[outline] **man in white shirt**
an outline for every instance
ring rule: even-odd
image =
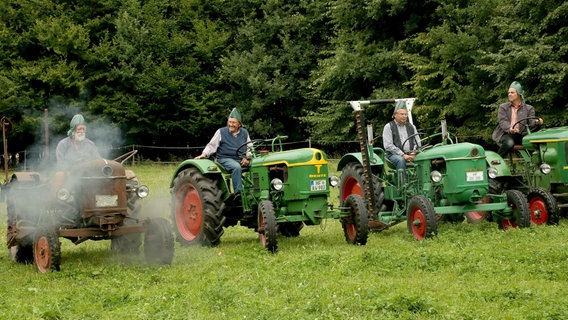
[[[384,126],[382,137],[383,137],[383,146],[386,152],[386,158],[398,169],[406,169],[406,161],[410,162],[414,160],[415,156],[414,150],[421,146],[421,141],[418,135],[415,136],[407,141],[406,140],[412,135],[417,133],[416,127],[408,121],[408,112],[405,101],[399,100],[396,104],[393,115],[393,120],[388,123]],[[404,145],[402,145],[406,141]]]

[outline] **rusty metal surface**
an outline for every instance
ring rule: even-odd
[[[111,231],[106,231],[99,228],[88,228],[66,229],[62,229],[58,230],[58,235],[61,237],[78,237],[95,238],[99,237],[109,238],[115,236],[137,233],[143,233],[147,228],[147,223],[142,223],[138,225],[127,225],[121,226],[115,230]]]

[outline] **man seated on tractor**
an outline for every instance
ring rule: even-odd
[[[231,174],[234,194],[234,199],[238,198],[242,189],[242,166],[249,166],[248,152],[246,157],[240,158],[237,154],[237,149],[247,143],[251,141],[248,131],[242,127],[242,120],[241,115],[237,108],[233,108],[229,116],[226,127],[218,129],[199,157],[198,155],[195,159],[207,158],[216,153],[216,160],[225,170]]]
[[[57,171],[54,178],[54,186],[56,191],[63,185],[65,178],[65,173],[70,167],[90,160],[101,159],[101,157],[94,142],[86,137],[87,126],[84,117],[80,114],[76,114],[70,122],[70,129],[68,130],[67,137],[58,142],[56,149]]]
[[[61,170],[69,167],[89,160],[100,159],[101,157],[94,142],[87,138],[86,135],[87,128],[85,119],[81,114],[77,114],[72,119],[70,123],[70,128],[67,134],[68,136],[60,141],[59,142],[56,148],[56,156],[58,168]]]
[[[498,154],[504,157],[513,149],[514,145],[522,145],[522,137],[528,133],[527,129],[527,125],[532,126],[536,125],[539,126],[543,124],[543,118],[535,118],[535,110],[533,106],[525,103],[524,94],[523,90],[519,82],[515,81],[509,86],[508,93],[508,98],[509,102],[500,105],[498,111],[498,124],[492,135],[493,140],[500,144]],[[528,122],[517,123],[518,120],[528,118]]]
[[[408,138],[417,133],[417,129],[412,123],[408,122],[408,112],[405,101],[400,100],[396,103],[393,115],[394,120],[391,121],[385,125],[382,133],[383,141],[383,146],[386,152],[387,159],[395,166],[397,170],[401,169],[406,170],[406,162],[412,162],[416,155],[414,152],[417,148],[421,146],[421,141],[419,136],[417,135],[409,139]]]

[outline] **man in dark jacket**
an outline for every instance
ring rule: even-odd
[[[505,156],[509,151],[513,149],[514,145],[521,145],[523,136],[527,134],[527,125],[532,126],[538,125],[539,126],[543,124],[543,119],[540,118],[536,119],[534,107],[525,103],[524,94],[523,90],[519,82],[515,81],[509,86],[508,93],[509,102],[501,104],[498,109],[498,124],[492,135],[493,140],[500,144],[498,152],[501,156]],[[518,122],[518,121],[527,118],[532,118],[526,121]]]

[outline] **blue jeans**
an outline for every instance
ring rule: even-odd
[[[390,162],[394,165],[397,170],[402,169],[406,170],[406,161],[402,156],[394,154],[388,154],[387,157]]]
[[[235,194],[240,192],[242,188],[242,168],[239,162],[231,158],[217,158],[216,160],[225,170],[231,174],[232,183],[233,185],[233,189]]]

